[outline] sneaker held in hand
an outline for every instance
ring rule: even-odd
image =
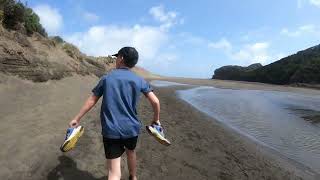
[[[75,128],[68,128],[67,131],[65,139],[63,143],[60,148],[61,151],[64,152],[70,151],[70,150],[74,148],[78,140],[82,135],[84,131],[84,127],[80,126],[79,126]]]
[[[171,145],[170,141],[167,139],[166,139],[164,134],[163,127],[161,125],[155,124],[151,124],[153,125],[146,126],[146,128],[150,135],[152,135],[156,140],[162,144],[167,146]]]

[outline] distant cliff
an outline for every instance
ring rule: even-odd
[[[233,80],[246,81],[267,83],[276,84],[300,84],[298,83],[307,84],[320,84],[320,44],[297,53],[265,66],[262,66],[258,64],[255,64],[248,67],[234,66],[225,66],[215,70],[214,74],[212,78],[214,79]]]
[[[226,66],[224,66],[218,69],[216,69],[212,78],[214,79],[231,80],[240,80],[244,78],[242,76],[246,73],[254,70],[263,66],[259,63],[256,64],[253,64],[247,67],[237,66],[232,65]]]

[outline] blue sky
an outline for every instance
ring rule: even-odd
[[[139,65],[155,73],[170,76],[205,78],[210,78],[216,68],[226,65],[241,65],[245,66],[258,62],[265,65],[309,47],[320,44],[320,0],[245,0],[241,1],[233,0],[202,0],[196,1],[174,0],[157,1],[129,0],[124,1],[108,0],[33,0],[28,2],[28,6],[32,7],[40,17],[42,23],[50,35],[58,35],[79,47],[81,51],[89,55],[98,56],[104,56],[117,52],[122,46],[133,46],[137,48],[140,54]]]

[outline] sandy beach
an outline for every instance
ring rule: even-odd
[[[99,180],[106,179],[105,161],[101,133],[101,129],[99,117],[100,102],[83,118],[81,123],[85,128],[85,132],[73,151],[66,153],[60,152],[59,148],[63,140],[68,123],[78,111],[98,80],[96,76],[81,76],[77,75],[57,81],[50,81],[43,83],[36,83],[0,74],[0,116],[1,158],[0,179],[7,180],[25,179],[36,180],[41,179],[56,180],[60,179]],[[311,172],[246,138],[233,131],[229,128],[194,108],[176,97],[175,90],[191,87],[172,87],[164,88],[155,88],[155,93],[159,97],[161,105],[161,121],[165,129],[167,137],[173,142],[169,148],[158,143],[142,129],[137,148],[138,162],[138,179],[145,180],[152,180],[163,179],[167,180],[192,179],[255,179],[317,179]],[[196,85],[212,85],[222,88],[236,88],[285,90],[304,93],[320,94],[317,90],[249,83],[188,79],[182,78],[172,79],[167,80]],[[142,97],[139,107],[138,114],[144,126],[149,124],[152,117],[152,110],[146,99]],[[122,163],[122,171],[123,179],[128,179],[128,174],[125,157]]]

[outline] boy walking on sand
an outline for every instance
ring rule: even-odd
[[[142,92],[150,102],[153,108],[154,114],[152,123],[155,126],[148,126],[151,127],[159,127],[154,129],[159,131],[160,123],[159,119],[160,105],[158,98],[155,95],[152,88],[147,81],[135,74],[130,69],[135,66],[138,61],[138,53],[134,47],[122,47],[115,56],[116,56],[116,69],[101,78],[98,84],[92,90],[93,94],[89,97],[81,109],[79,113],[69,124],[70,127],[75,127],[79,126],[80,119],[95,105],[101,96],[103,97],[100,114],[105,155],[107,160],[108,178],[110,180],[120,180],[121,176],[121,167],[120,165],[122,153],[126,152],[127,156],[128,167],[130,175],[129,180],[136,180],[136,154],[135,150],[138,138],[140,132],[141,124],[137,116],[136,106]]]

